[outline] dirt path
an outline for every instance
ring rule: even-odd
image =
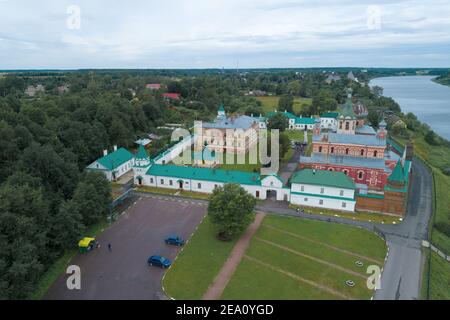
[[[273,266],[267,263],[261,261],[252,257],[245,255],[245,258],[256,263],[275,271],[281,273],[299,281],[303,282],[318,289],[325,291],[333,295],[338,296],[344,299],[354,300],[353,299],[353,298],[347,295],[333,289],[317,283],[310,280],[305,279],[297,275],[292,273]]]
[[[360,254],[347,250],[343,249],[315,240],[296,234],[282,229],[265,224],[263,226],[292,236],[297,238],[311,242],[317,244],[322,245],[328,248],[350,255],[367,260],[376,263],[383,265],[383,261],[369,257]]]
[[[254,238],[259,241],[260,241],[278,248],[289,252],[294,254],[314,261],[319,263],[336,269],[341,271],[361,278],[366,279],[366,276],[352,270],[345,268],[333,263],[329,262],[323,260],[303,253],[273,242],[257,237]]]
[[[244,256],[246,251],[253,236],[256,232],[265,216],[265,213],[258,213],[255,218],[255,220],[248,228],[237,242],[234,247],[229,256],[211,285],[209,287],[203,297],[203,300],[219,300],[223,292],[235,271],[240,262]]]

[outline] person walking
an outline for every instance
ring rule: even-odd
[[[108,243],[108,249],[110,253],[112,250],[112,248],[111,243]]]

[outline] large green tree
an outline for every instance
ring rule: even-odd
[[[268,119],[267,126],[267,128],[271,130],[273,129],[277,129],[281,131],[281,132],[285,131],[289,124],[288,119],[283,113],[277,113]]]
[[[223,187],[219,187],[215,188],[210,198],[208,209],[208,213],[218,230],[218,238],[225,241],[230,241],[248,227],[254,220],[254,208],[256,203],[256,199],[238,184],[227,184]]]

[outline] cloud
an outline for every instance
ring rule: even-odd
[[[103,68],[234,67],[239,59],[241,67],[278,67],[336,65],[353,65],[368,66],[374,63],[374,56],[386,65],[396,62],[398,66],[430,64],[429,66],[450,66],[445,44],[450,44],[450,3],[445,0],[418,1],[414,0],[384,0],[368,1],[346,0],[301,1],[281,0],[217,0],[213,1],[185,0],[115,2],[103,0],[92,1],[80,0],[0,1],[0,69],[29,68]],[[78,31],[67,28],[67,8],[71,5],[78,5],[81,10],[81,27]],[[372,5],[378,6],[381,12],[379,29],[370,30],[367,26],[367,8]],[[417,53],[404,60],[396,59],[397,55],[410,53],[412,46]]]

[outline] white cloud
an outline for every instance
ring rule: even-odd
[[[241,67],[257,67],[258,61],[277,67],[292,66],[303,63],[349,65],[357,61],[364,66],[374,62],[370,50],[391,58],[400,52],[407,53],[414,46],[421,61],[414,62],[414,58],[408,59],[404,63],[421,64],[425,61],[438,65],[449,65],[447,51],[450,44],[450,2],[442,0],[419,1],[395,0],[366,1],[348,0],[333,1],[245,0],[214,1],[186,0],[147,1],[139,0],[117,3],[104,0],[91,1],[85,0],[48,0],[42,1],[19,0],[15,1],[0,1],[0,40],[0,68],[63,67],[72,68],[85,67],[189,67],[193,65],[197,67],[234,67],[236,60],[243,59],[247,63]],[[66,27],[67,7],[73,4],[81,7],[81,30],[71,30]],[[375,4],[381,8],[381,25],[379,30],[367,29],[367,7]],[[307,55],[325,56],[330,57],[322,63]],[[332,58],[332,53],[344,58]],[[438,51],[433,54],[429,52],[430,48]],[[364,56],[359,56],[364,49]]]

